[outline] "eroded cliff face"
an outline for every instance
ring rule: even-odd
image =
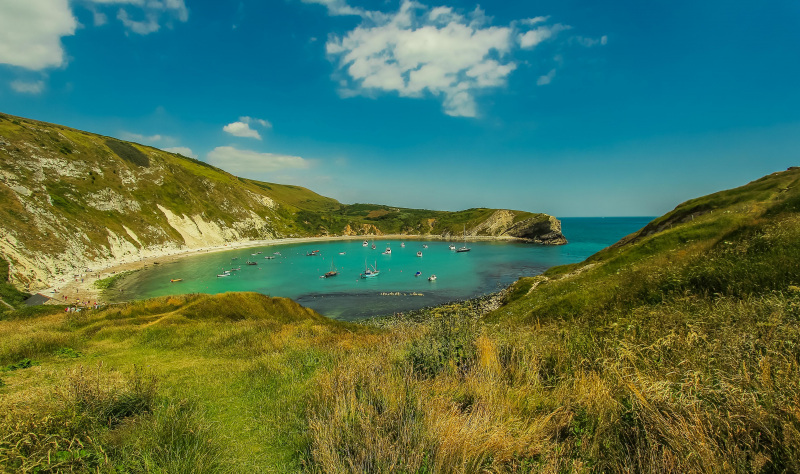
[[[91,269],[172,252],[246,240],[260,240],[278,237],[289,219],[279,214],[277,203],[259,188],[221,171],[166,152],[49,124],[0,115],[0,256],[9,262],[11,281],[21,288],[35,291]]]
[[[504,232],[507,235],[527,240],[534,243],[549,245],[562,245],[568,243],[561,231],[561,224],[559,220],[552,216],[546,216],[546,219],[536,218],[527,219],[510,225]]]
[[[36,291],[73,278],[75,274],[177,252],[251,241],[310,236],[365,235],[376,236],[398,233],[461,239],[465,228],[469,236],[487,238],[516,238],[543,244],[565,244],[558,220],[548,215],[509,210],[475,209],[453,212],[406,209],[377,205],[345,205],[298,186],[259,182],[236,177],[208,164],[160,150],[47,123],[0,114],[0,257],[8,261],[11,281],[23,290]]]
[[[568,242],[561,232],[561,222],[556,218],[546,214],[529,214],[503,209],[496,211],[486,220],[472,227],[465,227],[466,234],[470,237],[512,238],[543,245],[562,245]],[[448,233],[443,234],[445,238],[456,239],[461,238],[459,233]]]

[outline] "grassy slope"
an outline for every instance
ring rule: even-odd
[[[0,372],[5,382],[0,412],[0,467],[12,471],[45,466],[64,469],[113,471],[114,467],[134,470],[165,469],[169,472],[255,472],[262,469],[277,473],[299,469],[298,453],[305,448],[302,399],[309,393],[311,376],[318,368],[331,364],[330,346],[346,344],[358,333],[366,341],[370,332],[331,321],[289,300],[246,293],[210,296],[202,295],[163,298],[100,310],[65,314],[62,308],[53,309],[49,315],[30,318],[22,316],[0,322],[0,367],[28,359],[34,361],[31,368]],[[50,419],[26,415],[30,412],[50,414]]]
[[[384,322],[379,329],[331,322],[288,301],[250,294],[161,298],[90,313],[10,314],[0,324],[0,364],[5,387],[0,388],[0,465],[10,471],[37,466],[81,471],[256,472],[791,472],[800,471],[800,235],[800,170],[769,175],[743,187],[689,201],[618,244],[577,265],[552,269],[542,277],[521,279],[511,290],[507,304],[485,318],[470,304],[423,311],[413,319]]]
[[[39,466],[80,471],[265,472],[791,472],[800,471],[800,260],[799,171],[769,176],[741,188],[690,201],[633,236],[577,265],[549,270],[547,276],[520,280],[510,292],[507,304],[485,318],[470,303],[422,311],[413,317],[360,326],[331,322],[291,302],[252,294],[160,298],[97,312],[7,315],[0,323],[0,366],[4,364],[0,432],[0,464],[10,470]]]
[[[304,188],[239,178],[203,162],[153,148],[52,124],[0,114],[0,166],[10,174],[0,184],[0,222],[11,238],[23,244],[30,256],[44,255],[59,256],[71,248],[92,258],[104,256],[112,245],[111,232],[135,247],[182,243],[184,239],[168,222],[159,205],[179,216],[199,216],[226,229],[236,228],[240,238],[255,239],[343,234],[349,226],[349,232],[361,234],[389,233],[460,234],[463,227],[474,227],[493,214],[493,209],[473,209],[457,212],[447,212],[397,208],[378,205],[345,205]],[[517,221],[535,216],[545,221],[549,216],[513,210]],[[56,262],[53,269],[56,274],[67,274],[71,269]],[[30,283],[31,276],[15,274],[20,283]],[[276,206],[263,205],[263,198],[270,198]],[[116,206],[106,206],[106,201],[116,201]],[[260,218],[251,223],[254,213]]]

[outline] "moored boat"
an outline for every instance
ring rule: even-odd
[[[380,272],[377,269],[377,261],[373,267],[374,268],[370,268],[366,265],[366,261],[365,263],[365,271],[361,274],[361,278],[366,279],[366,278],[370,278],[378,276]]]
[[[457,249],[457,252],[467,252],[471,250],[471,249],[466,246],[466,238],[465,225],[464,228],[464,244],[461,248]]]

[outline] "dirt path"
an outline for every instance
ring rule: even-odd
[[[6,302],[1,298],[0,299],[0,303],[2,303],[13,311],[13,310],[17,309],[13,307],[13,306]]]

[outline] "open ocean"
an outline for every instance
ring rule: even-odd
[[[190,256],[168,263],[150,266],[123,279],[117,286],[125,300],[186,293],[218,293],[230,291],[254,291],[273,296],[288,297],[331,318],[349,320],[394,313],[488,294],[507,286],[520,277],[538,275],[553,266],[578,262],[646,225],[653,217],[609,217],[605,218],[561,218],[562,231],[570,243],[561,247],[499,242],[467,242],[470,252],[458,253],[449,249],[448,242],[405,239],[369,240],[370,246],[364,247],[361,240],[272,245]],[[366,266],[377,266],[380,275],[365,280],[360,277]],[[339,271],[339,276],[328,278],[319,277],[333,268]],[[216,276],[234,268],[241,268],[227,277]],[[435,274],[438,279],[428,282],[428,277]],[[247,260],[254,261],[258,265],[245,265]],[[391,247],[391,255],[382,253]],[[463,242],[452,242],[459,248]],[[171,278],[183,281],[171,283]],[[371,249],[373,241],[378,248]],[[316,250],[316,256],[307,256]]]

